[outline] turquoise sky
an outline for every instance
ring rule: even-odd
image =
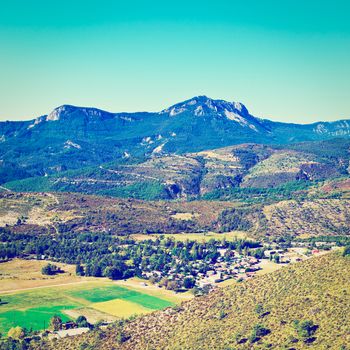
[[[0,0],[0,120],[29,119],[49,112],[55,107],[62,104],[93,106],[112,111],[158,111],[172,104],[197,95],[243,102],[254,115],[285,121],[304,122],[350,118],[350,1],[296,0],[253,0],[177,1],[59,0]]]

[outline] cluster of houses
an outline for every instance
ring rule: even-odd
[[[196,280],[196,285],[201,288],[207,286],[211,286],[215,284],[229,279],[242,280],[250,278],[254,276],[255,272],[260,269],[257,265],[259,262],[259,260],[255,258],[250,256],[245,256],[236,254],[228,261],[221,261],[220,257],[217,262],[208,266],[211,268],[205,273],[198,273]]]
[[[313,248],[324,249],[332,249],[336,248],[337,245],[336,242],[328,242],[318,241],[312,242],[296,241],[292,241],[291,243],[292,247],[302,247],[307,248],[312,250]]]
[[[71,320],[63,323],[62,322],[61,329],[55,331],[45,330],[42,335],[46,335],[49,339],[55,339],[64,338],[69,336],[73,336],[83,334],[89,332],[94,326],[91,325],[87,326],[83,326],[79,325],[75,322]],[[102,321],[104,322],[99,322],[99,328],[104,329],[112,322]]]
[[[47,333],[48,339],[57,339],[64,338],[69,336],[73,336],[80,335],[86,333],[90,331],[90,328],[88,327],[78,327],[74,328],[64,329],[57,331]]]
[[[208,286],[213,286],[217,283],[230,279],[243,280],[253,277],[256,271],[257,271],[261,268],[257,266],[259,260],[251,256],[245,256],[232,251],[227,256],[227,249],[218,249],[220,256],[215,263],[208,263],[204,272],[202,272],[201,266],[203,265],[203,261],[199,260],[192,262],[191,267],[192,272],[190,276],[184,272],[179,272],[174,268],[170,269],[166,276],[160,271],[143,272],[143,277],[149,279],[154,276],[159,281],[162,277],[166,277],[170,281],[177,281],[179,285],[183,285],[184,279],[187,277],[192,277],[195,281],[195,286],[201,288]]]

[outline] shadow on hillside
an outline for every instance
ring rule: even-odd
[[[314,342],[317,338],[315,337],[311,337],[304,340],[305,345],[306,344],[310,344]]]

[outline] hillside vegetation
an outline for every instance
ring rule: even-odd
[[[199,201],[187,202],[165,202],[159,201],[155,202],[130,199],[121,199],[66,193],[20,193],[2,192],[0,196],[0,226],[5,231],[10,231],[14,233],[27,233],[34,234],[41,233],[86,232],[106,232],[121,235],[145,233],[165,233],[198,232],[207,231],[216,227],[218,218],[223,210],[234,207],[236,203]]]
[[[212,231],[217,232],[244,231],[247,236],[259,239],[282,237],[294,237],[302,235],[348,235],[350,231],[350,202],[348,198],[316,197],[271,201],[272,194],[266,191],[267,197],[266,202],[252,204],[238,201],[233,202],[225,201],[194,201],[186,202],[164,201],[144,201],[132,199],[121,199],[69,193],[18,193],[2,192],[0,196],[0,231],[6,233],[55,234],[71,232],[100,232],[125,236],[131,234],[143,234],[198,233]],[[331,192],[336,183],[332,182],[324,187]],[[340,191],[339,184],[336,191]]]
[[[102,349],[106,350],[119,349],[188,349],[326,349],[346,349],[350,342],[350,283],[350,259],[337,252],[310,259],[301,263],[289,266],[273,273],[215,291],[205,297],[200,297],[185,303],[181,307],[153,313],[122,324],[115,325],[104,331],[95,331],[89,334],[52,343],[39,344],[47,349]]]
[[[312,147],[309,153],[304,148],[304,144],[294,145],[291,149],[287,146],[282,147],[253,144],[246,144],[182,155],[158,154],[143,162],[136,159],[123,162],[115,162],[107,163],[94,167],[87,167],[72,171],[63,171],[50,176],[33,177],[18,181],[11,181],[4,184],[5,188],[17,191],[28,191],[39,192],[43,191],[76,192],[149,200],[174,199],[234,199],[240,192],[245,200],[253,198],[255,192],[273,190],[281,196],[297,196],[297,191],[301,189],[313,188],[320,182],[349,176],[348,170],[350,158],[349,150],[341,147],[345,142],[350,148],[350,141],[336,140],[327,141],[329,148],[322,158]],[[339,144],[341,151],[335,152],[332,147]],[[318,144],[322,147],[325,143],[314,142],[313,148]]]
[[[265,206],[263,209],[266,219],[266,232],[273,236],[281,236],[298,234],[299,235],[337,235],[346,235],[350,234],[350,201],[337,199],[316,199],[304,201],[283,201],[270,205]]]

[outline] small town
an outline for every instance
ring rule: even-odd
[[[159,287],[164,287],[178,292],[183,290],[195,287],[201,290],[209,290],[227,280],[233,280],[238,282],[252,278],[260,271],[262,274],[267,272],[276,270],[288,264],[300,262],[314,256],[322,255],[328,251],[337,249],[336,242],[326,242],[318,241],[314,242],[292,241],[288,248],[274,243],[264,243],[260,248],[251,248],[242,252],[223,247],[218,243],[217,250],[218,256],[215,260],[208,263],[202,260],[191,261],[189,266],[183,267],[181,259],[175,258],[175,267],[170,268],[167,273],[157,270],[146,271],[151,267],[147,265],[142,273],[142,277]],[[147,285],[145,282],[140,283]]]

